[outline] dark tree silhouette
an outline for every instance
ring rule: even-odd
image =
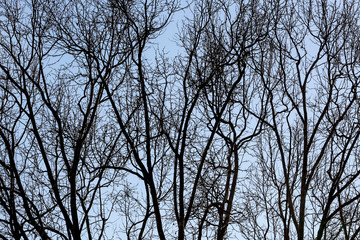
[[[267,127],[254,146],[254,153],[258,161],[251,174],[249,187],[244,195],[246,203],[245,208],[252,220],[241,224],[248,239],[358,239],[360,230],[358,206],[360,202],[359,181],[359,101],[358,97],[359,83],[359,34],[358,15],[359,5],[354,1],[333,2],[329,1],[292,1],[284,3],[281,7],[273,28],[270,32],[268,45],[262,46],[262,53],[254,65],[256,70],[260,74],[264,92],[270,96],[266,106],[266,117],[261,117]]]
[[[45,1],[5,0],[0,2],[0,239],[7,239],[220,239],[358,239],[360,230],[359,154],[359,99],[359,7],[356,1],[317,1],[197,0],[192,2],[161,0],[81,0]],[[178,26],[176,54],[168,54],[169,49],[157,49],[157,45],[168,28],[174,26],[174,20]]]

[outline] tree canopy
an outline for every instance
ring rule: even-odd
[[[354,240],[360,238],[360,102],[358,97],[360,70],[360,12],[358,0],[229,0],[195,0],[190,2],[167,0],[2,0],[0,4],[0,239],[180,239],[245,239],[249,240],[270,239],[313,239],[324,240],[337,239]],[[177,25],[177,34],[171,37],[176,44],[176,49],[166,48],[167,31]]]

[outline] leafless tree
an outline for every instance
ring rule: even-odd
[[[106,99],[102,78],[108,74],[109,62],[122,62],[127,56],[123,38],[116,37],[128,27],[106,2],[54,1],[1,1],[1,14],[1,51],[1,121],[0,125],[1,147],[1,199],[1,219],[0,236],[4,239],[34,239],[38,236],[42,239],[103,239],[114,230],[108,229],[115,202],[122,196],[115,189],[122,184],[122,173],[104,167],[110,162],[117,161],[120,167],[124,161],[120,152],[123,146],[120,140],[122,133],[113,127],[113,122],[107,120],[109,117],[105,103]],[[93,53],[97,55],[98,63],[92,57]]]
[[[179,239],[194,234],[198,240],[206,237],[212,239],[223,239],[229,236],[227,232],[228,226],[232,223],[233,207],[237,202],[235,197],[238,187],[240,167],[246,144],[260,132],[262,123],[247,111],[250,105],[256,105],[255,101],[259,100],[257,113],[261,114],[261,103],[266,97],[257,89],[257,82],[252,81],[252,75],[248,65],[251,61],[251,54],[256,55],[258,45],[266,38],[269,27],[265,21],[268,17],[263,5],[252,1],[246,2],[225,2],[201,1],[195,6],[193,19],[187,19],[190,23],[183,29],[180,39],[186,55],[179,57],[176,63],[181,68],[175,68],[182,82],[182,103],[175,105],[182,107],[178,111],[184,112],[174,139],[170,144],[175,153],[174,179],[178,178],[178,186],[174,185],[174,206],[180,233]],[[258,22],[252,21],[252,16],[259,16]]]
[[[141,239],[230,239],[237,235],[247,239],[356,239],[360,233],[359,216],[359,114],[358,87],[359,41],[358,4],[354,1],[264,1],[250,0],[219,1],[205,0],[193,2],[160,0],[143,1],[111,0],[42,1],[4,0],[0,4],[0,239],[111,239],[116,238]],[[178,52],[174,57],[155,47],[174,17],[182,15],[177,36]]]
[[[246,221],[242,223],[242,230],[247,239],[358,239],[360,230],[358,206],[360,202],[359,183],[359,101],[358,97],[359,85],[359,26],[358,3],[354,1],[285,1],[280,3],[279,10],[267,43],[261,49],[262,53],[254,63],[254,67],[261,77],[263,89],[270,97],[266,107],[266,117],[263,118],[266,129],[256,143],[253,154],[258,161],[249,177],[250,183],[243,196],[245,201],[244,211],[249,215]]]

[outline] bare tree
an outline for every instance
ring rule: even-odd
[[[356,239],[359,235],[359,132],[358,70],[359,58],[359,5],[353,1],[219,1],[205,0],[188,3],[164,0],[141,1],[113,0],[40,1],[4,0],[0,4],[0,239],[111,239],[115,238],[144,239],[229,239],[240,233],[244,239]],[[177,38],[179,52],[174,58],[155,46],[176,14],[182,15]]]
[[[125,16],[128,24],[127,35],[131,37],[131,55],[126,63],[126,71],[121,77],[117,74],[102,79],[112,110],[127,146],[124,153],[130,161],[125,167],[106,166],[128,172],[144,183],[140,190],[146,193],[143,199],[135,199],[139,193],[131,190],[134,205],[143,210],[131,217],[131,210],[125,209],[128,219],[128,238],[152,236],[164,239],[168,236],[184,239],[189,235],[201,239],[203,230],[212,232],[208,237],[221,239],[225,238],[230,219],[238,178],[241,152],[245,144],[260,132],[262,122],[246,113],[246,107],[257,94],[256,83],[248,82],[249,76],[245,75],[249,52],[255,50],[258,43],[264,40],[268,29],[265,23],[257,25],[249,19],[251,15],[266,15],[263,8],[257,8],[254,2],[246,3],[233,3],[233,5],[247,10],[235,12],[235,17],[231,16],[231,5],[209,1],[201,1],[191,6],[194,17],[186,19],[179,38],[185,53],[177,57],[172,65],[161,52],[155,56],[155,64],[146,58],[146,46],[169,21],[158,9],[173,13],[174,9],[156,2],[134,5],[134,12],[125,5],[118,3],[113,7]],[[220,27],[216,24],[223,19],[226,25]],[[240,35],[239,39],[235,39],[235,35]],[[224,154],[223,160],[218,154]]]
[[[242,224],[244,233],[248,239],[357,239],[360,230],[358,206],[360,201],[359,184],[359,127],[358,123],[359,103],[358,97],[359,83],[359,43],[358,3],[351,1],[286,1],[281,4],[274,27],[269,36],[268,44],[262,47],[262,54],[253,66],[262,78],[263,90],[270,96],[267,106],[267,113],[263,120],[267,128],[257,142],[254,153],[258,161],[249,178],[250,186],[244,194],[245,205],[248,215],[247,222]]]
[[[121,182],[121,173],[102,167],[117,159],[122,164],[119,154],[122,144],[119,140],[122,133],[113,128],[111,121],[102,121],[108,117],[106,108],[100,107],[106,100],[104,93],[104,85],[101,80],[107,71],[98,72],[99,64],[90,56],[95,52],[102,61],[120,61],[128,55],[122,53],[123,39],[114,37],[127,27],[113,10],[104,3],[100,4],[94,1],[91,5],[81,2],[61,1],[50,2],[40,1],[2,1],[1,6],[1,64],[1,125],[0,129],[2,154],[1,159],[1,219],[0,236],[4,239],[33,239],[37,236],[43,239],[59,238],[64,239],[101,239],[113,231],[106,230],[114,205],[113,201],[120,196],[114,190]],[[109,64],[105,65],[101,68],[108,68]]]
[[[260,20],[256,24],[251,17],[258,16],[265,20],[267,16],[263,5],[256,5],[254,1],[244,2],[223,2],[201,1],[194,8],[194,19],[185,28],[180,38],[187,55],[179,57],[177,65],[182,66],[177,72],[181,73],[184,98],[181,111],[185,113],[180,122],[181,127],[177,133],[177,141],[174,145],[176,160],[174,167],[174,179],[179,177],[179,195],[175,185],[174,192],[174,204],[179,230],[184,232],[184,236],[194,234],[199,239],[206,237],[212,239],[226,239],[228,226],[232,223],[233,207],[235,203],[240,167],[246,144],[261,131],[261,122],[248,113],[247,108],[252,105],[254,100],[259,100],[259,107],[264,97],[258,92],[257,83],[251,80],[252,76],[248,70],[248,65],[251,61],[251,54],[256,55],[258,45],[267,37],[268,25]],[[256,111],[261,114],[261,106]],[[185,136],[191,136],[188,141]],[[189,230],[184,230],[187,225]]]

